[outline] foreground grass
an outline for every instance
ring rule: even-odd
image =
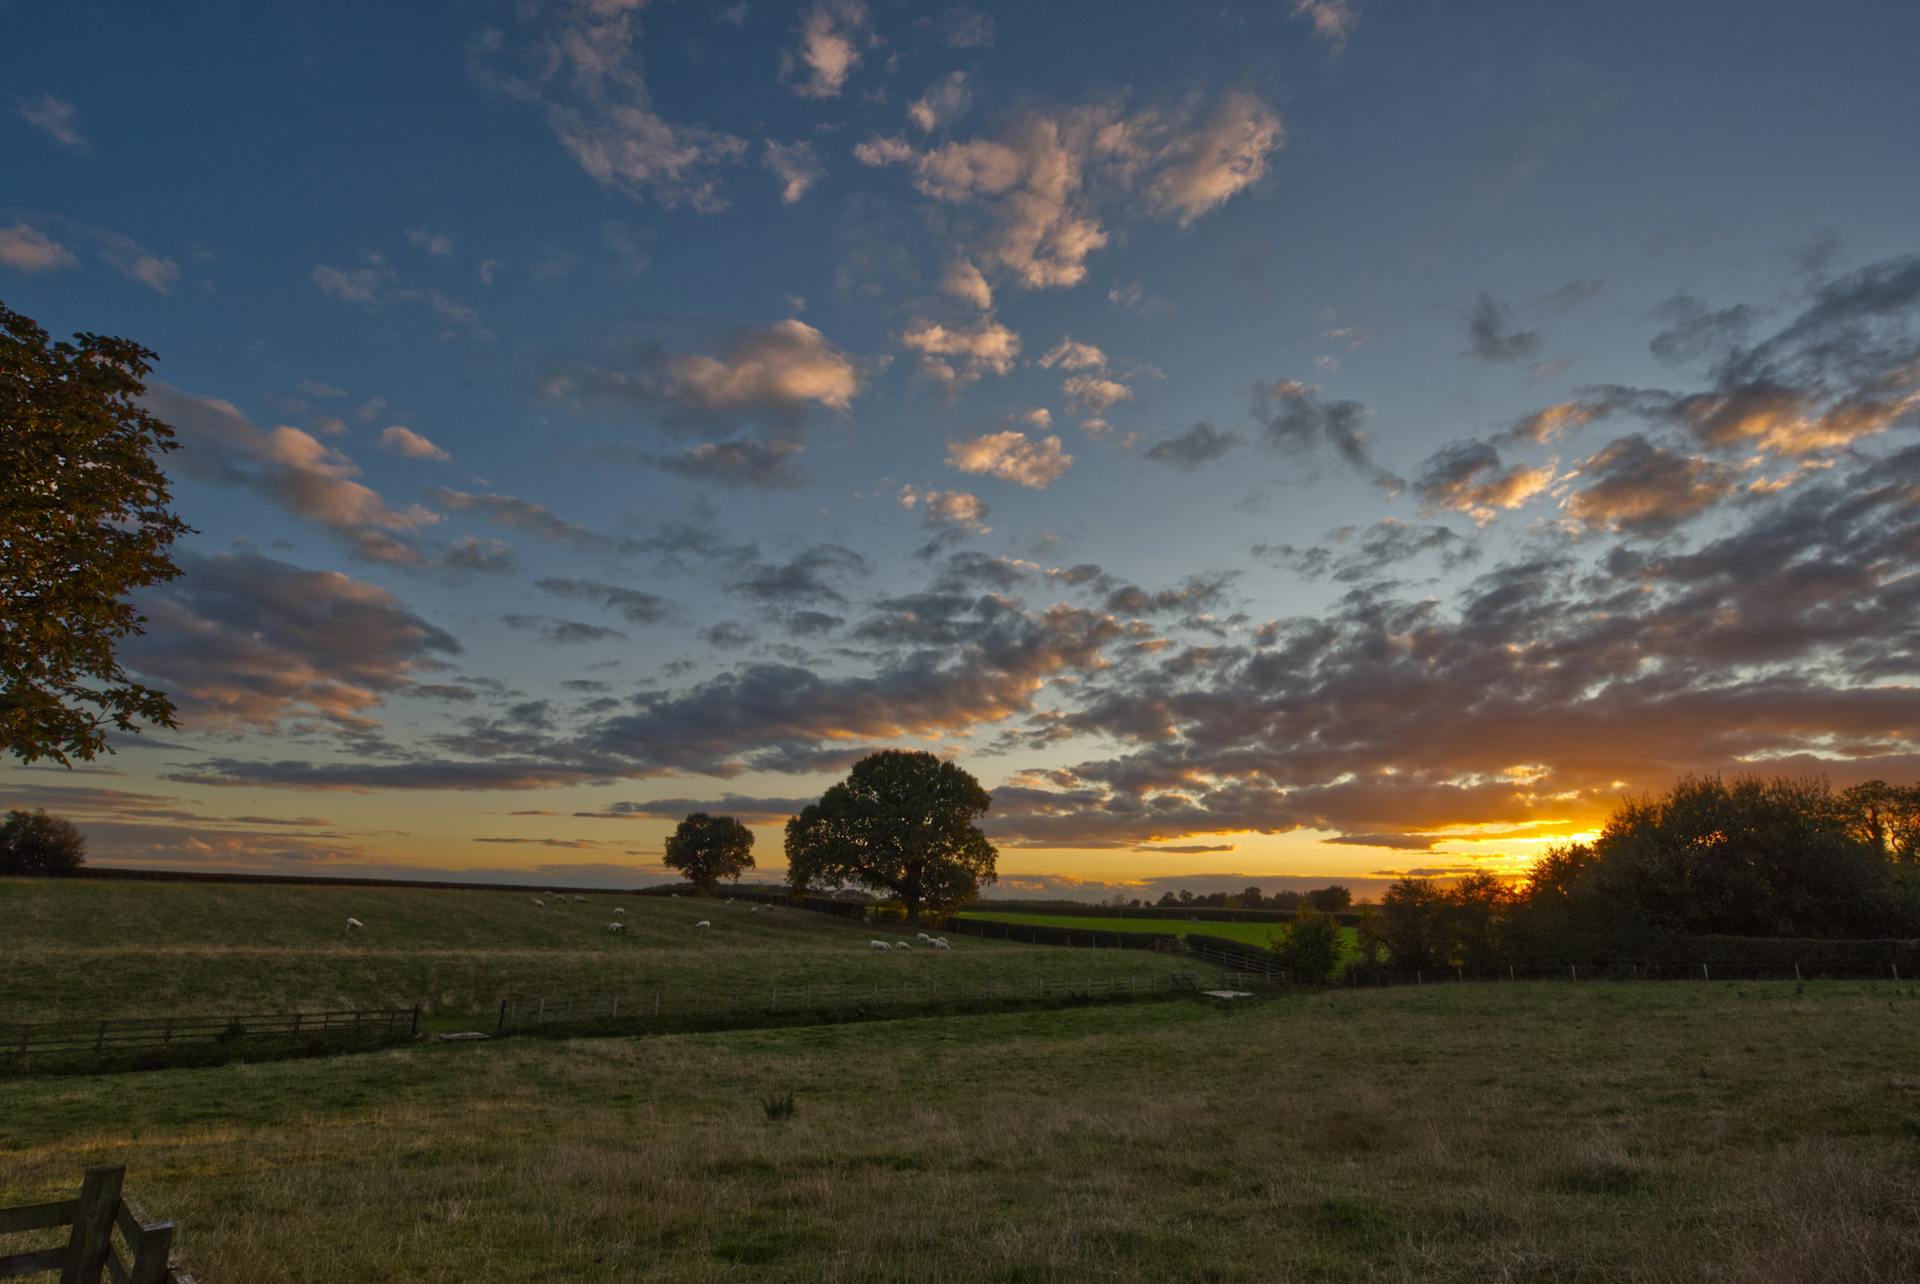
[[[546,895],[546,909],[534,908],[529,894],[471,890],[0,879],[0,923],[5,924],[5,978],[0,984],[0,1024],[86,1018],[424,1005],[429,1029],[487,1023],[503,995],[664,994],[666,1007],[681,1010],[780,988],[891,985],[953,989],[1199,970],[1192,961],[1133,951],[1068,950],[959,937],[950,952],[872,953],[867,928],[831,916],[786,909],[750,911],[747,904],[595,893],[579,904]],[[623,933],[607,933],[614,906],[626,908]],[[368,925],[349,933],[349,915]],[[885,935],[914,937],[896,924]]]
[[[958,917],[1021,925],[1031,925],[1089,932],[1165,934],[1183,938],[1194,933],[1233,940],[1262,948],[1268,947],[1276,937],[1283,934],[1284,923],[1252,922],[1059,915],[1013,911],[986,911],[968,910]],[[1345,952],[1350,956],[1355,953],[1357,933],[1353,927],[1341,927],[1340,932]]]
[[[1191,1003],[643,1039],[432,1047],[327,1061],[0,1084],[0,1205],[45,1197],[71,1186],[85,1163],[128,1163],[130,1186],[156,1213],[177,1218],[190,1263],[210,1281],[934,1280],[1715,1281],[1896,1281],[1920,1276],[1920,991],[1889,985],[1519,984],[1322,993],[1221,1010]],[[759,1102],[793,1089],[793,1120],[768,1124]]]

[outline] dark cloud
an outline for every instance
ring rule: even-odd
[[[787,615],[783,623],[789,633],[797,637],[818,637],[832,632],[846,623],[845,617],[818,611],[804,610]]]
[[[515,570],[515,561],[512,548],[502,541],[480,539],[468,535],[450,546],[442,558],[442,566],[452,571],[491,574],[503,574]]]
[[[670,798],[644,802],[619,801],[597,812],[575,812],[575,816],[598,819],[639,820],[679,820],[695,812],[731,816],[745,823],[762,825],[781,824],[806,807],[818,801],[818,797],[801,798],[745,796],[727,793],[716,799]]]
[[[1468,355],[1485,362],[1516,362],[1530,360],[1539,354],[1543,342],[1538,330],[1519,330],[1514,320],[1511,308],[1482,292],[1466,316],[1469,344]]]
[[[1711,460],[1657,446],[1638,434],[1617,439],[1581,463],[1579,486],[1565,501],[1565,511],[1587,526],[1636,534],[1660,534],[1719,503],[1735,486],[1734,470]]]
[[[633,551],[633,543],[596,532],[560,516],[544,506],[514,496],[498,494],[474,494],[432,485],[425,492],[431,501],[449,511],[474,514],[496,525],[525,532],[547,541],[594,553],[616,553]]]
[[[795,442],[740,438],[721,442],[702,442],[677,454],[646,456],[646,462],[652,467],[684,477],[736,489],[793,489],[805,484],[806,478],[795,461],[802,448]]]
[[[816,543],[807,546],[780,562],[756,562],[746,567],[728,585],[729,590],[763,605],[777,607],[825,603],[846,604],[847,598],[834,581],[865,574],[869,568],[867,560],[852,549],[833,543]]]
[[[1255,386],[1251,414],[1264,427],[1268,443],[1291,454],[1307,453],[1323,442],[1335,449],[1345,461],[1370,482],[1393,495],[1404,489],[1404,482],[1373,459],[1363,427],[1369,412],[1363,404],[1352,400],[1325,400],[1319,389],[1292,379]]]
[[[1757,310],[1744,304],[1713,311],[1693,296],[1680,294],[1669,299],[1656,310],[1656,315],[1668,322],[1668,327],[1650,341],[1650,352],[1665,364],[1679,365],[1702,361],[1723,359],[1747,340],[1758,320]]]
[[[1144,452],[1145,457],[1156,462],[1189,469],[1222,457],[1240,444],[1240,436],[1230,431],[1223,431],[1206,422],[1197,422],[1186,430],[1159,440]]]
[[[660,623],[677,614],[674,604],[667,599],[652,593],[585,578],[550,577],[536,580],[535,587],[554,596],[598,603],[607,610],[618,614],[629,623],[645,626]]]
[[[572,621],[525,613],[511,613],[500,617],[510,627],[535,634],[549,644],[578,644],[605,641],[627,641],[628,635],[618,630],[577,621]]]
[[[1604,287],[1604,282],[1592,279],[1580,279],[1570,281],[1549,293],[1540,300],[1541,305],[1554,312],[1565,312],[1586,303],[1598,295]]]
[[[700,635],[708,645],[721,650],[740,649],[753,643],[757,636],[748,628],[735,621],[721,621],[703,630]]]
[[[1505,465],[1497,446],[1488,440],[1469,439],[1452,443],[1429,457],[1413,484],[1428,512],[1459,511],[1482,524],[1491,521],[1498,511],[1518,508],[1545,490],[1554,477],[1550,467],[1531,467],[1521,464]]]
[[[1255,544],[1250,552],[1257,558],[1290,569],[1309,578],[1329,578],[1342,583],[1356,583],[1386,577],[1401,564],[1432,553],[1441,570],[1453,570],[1480,557],[1478,545],[1443,525],[1410,525],[1388,517],[1367,527],[1345,526],[1329,532],[1322,542],[1303,549],[1292,545]]]

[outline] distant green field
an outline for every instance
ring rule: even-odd
[[[1143,952],[1075,950],[955,936],[952,950],[875,953],[866,947],[871,936],[915,938],[896,923],[882,929],[788,907],[750,911],[748,903],[591,893],[581,904],[549,894],[537,909],[528,893],[453,889],[0,878],[0,1023],[153,1015],[252,1013],[422,1004],[432,1029],[475,1024],[492,1015],[503,995],[666,994],[669,1006],[788,988],[909,984],[916,987],[966,988],[1192,971],[1192,962]],[[626,908],[623,933],[607,932],[615,905]],[[349,916],[367,926],[349,931]]]
[[[1299,993],[1222,1009],[1196,1000],[663,1037],[429,1045],[359,1056],[129,1075],[0,1081],[0,1207],[70,1195],[87,1164],[121,1164],[149,1215],[174,1218],[185,1265],[204,1281],[301,1284],[353,1281],[855,1284],[1037,1284],[1314,1281],[1318,1284],[1696,1284],[1909,1284],[1920,1276],[1920,989],[1880,983],[1518,982]],[[52,1246],[65,1232],[0,1237],[0,1254]],[[761,1102],[793,1091],[792,1119],[769,1123]]]
[[[1183,919],[1148,919],[969,910],[959,917],[1015,924],[1026,924],[1092,932],[1170,934],[1181,937],[1194,933],[1229,939],[1264,948],[1284,925],[1266,922],[1207,921],[1195,922]],[[1342,927],[1341,934],[1346,952],[1351,955],[1355,949],[1356,933],[1352,927]]]

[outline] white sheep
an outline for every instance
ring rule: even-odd
[[[694,926],[698,929],[707,929],[711,927],[711,924],[709,920],[699,920]]]
[[[545,908],[545,902],[541,898],[532,898],[531,903],[534,907],[541,908]]]
[[[724,901],[725,904],[730,904],[734,903],[734,898],[730,897],[726,897]]]
[[[580,895],[576,895],[572,898],[575,903],[584,903],[586,898]]]
[[[902,939],[901,941],[896,941],[893,947],[896,951],[911,950],[911,945]]]
[[[670,893],[670,897],[673,899],[680,899],[680,895],[677,893]]]
[[[615,907],[612,912],[616,918],[623,918],[625,912],[624,907]]]
[[[928,933],[922,931],[917,934],[919,940],[923,942],[930,942],[931,938]]]
[[[349,931],[357,929],[364,929],[366,925],[355,917],[349,917],[347,921],[347,928]]]
[[[869,950],[890,951],[890,946],[886,941],[874,939],[869,941]]]
[[[624,931],[624,924],[618,921],[613,921],[608,924],[607,929],[608,933],[618,933]]]
[[[937,950],[949,950],[951,947],[948,941],[943,938],[934,938],[931,943],[933,948]]]

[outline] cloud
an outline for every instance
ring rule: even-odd
[[[451,635],[409,611],[388,591],[336,572],[312,571],[255,554],[203,556],[178,555],[183,574],[177,581],[142,594],[138,605],[150,621],[145,634],[125,642],[128,667],[172,695],[189,729],[235,724],[272,728],[284,721],[317,717],[345,731],[366,731],[376,725],[365,712],[414,684],[416,675],[462,649]]]
[[[975,495],[964,491],[918,490],[909,484],[901,488],[898,498],[900,508],[911,510],[918,508],[922,513],[925,526],[939,531],[975,535],[986,535],[992,528],[985,523],[989,512],[987,505]]]
[[[0,264],[30,274],[74,266],[76,260],[68,250],[50,237],[23,222],[17,222],[10,228],[0,228]]]
[[[976,306],[983,312],[991,309],[993,301],[991,286],[977,267],[971,262],[963,258],[950,263],[943,274],[940,283],[942,292]]]
[[[947,464],[963,473],[990,475],[1034,489],[1044,489],[1062,476],[1071,465],[1073,457],[1063,452],[1060,439],[1056,434],[1034,439],[1019,431],[1010,430],[948,443]]]
[[[159,381],[150,385],[143,399],[149,410],[176,430],[183,447],[176,457],[183,472],[200,480],[253,490],[302,518],[334,531],[359,555],[373,561],[404,565],[421,563],[424,557],[405,537],[436,522],[435,514],[416,505],[402,511],[391,508],[376,492],[355,480],[358,470],[350,458],[297,428],[281,426],[268,431],[258,428],[228,401],[188,394]]]
[[[965,71],[954,70],[933,81],[922,95],[908,108],[907,115],[910,122],[924,133],[950,125],[968,112],[972,102],[971,89]]]
[[[900,337],[902,345],[922,354],[921,373],[944,383],[971,383],[986,374],[1004,375],[1011,371],[1020,348],[1019,335],[990,316],[984,316],[970,325],[951,326],[927,320],[914,320]]]
[[[404,425],[391,425],[384,429],[379,438],[381,446],[392,453],[408,458],[446,462],[451,459],[450,453]]]
[[[1490,442],[1471,439],[1453,443],[1430,456],[1413,485],[1429,511],[1452,510],[1467,514],[1480,526],[1492,521],[1500,510],[1515,510],[1546,490],[1555,478],[1552,466],[1531,468],[1520,464],[1504,467],[1498,449]]]
[[[1359,17],[1358,11],[1350,0],[1294,0],[1292,13],[1295,18],[1309,22],[1318,35],[1337,51],[1343,48]]]
[[[1067,334],[1060,342],[1038,359],[1038,365],[1048,369],[1059,368],[1065,370],[1105,370],[1108,363],[1107,355],[1097,346],[1075,340]]]
[[[702,432],[750,420],[787,434],[799,430],[810,410],[847,411],[862,389],[862,374],[856,362],[815,328],[795,318],[765,326],[740,329],[725,337],[714,352],[671,352],[650,344],[634,350],[620,368],[573,366],[550,381],[549,392],[590,404],[630,405],[653,414],[662,425],[677,431]]]
[[[862,47],[870,41],[869,17],[863,0],[816,0],[799,21],[796,46],[781,53],[780,78],[797,96],[816,99],[840,97],[847,80],[863,61]]]
[[[1144,451],[1144,457],[1155,462],[1187,469],[1192,469],[1222,457],[1240,444],[1241,436],[1230,431],[1223,431],[1206,422],[1197,422],[1185,430],[1161,439]]]
[[[486,89],[539,110],[562,147],[590,177],[637,200],[654,200],[669,208],[684,204],[699,212],[715,212],[729,205],[719,170],[745,157],[747,141],[721,131],[669,121],[656,111],[639,63],[640,5],[622,0],[563,0],[551,6],[522,8],[523,29],[511,35],[501,29],[484,29],[468,47],[469,78]]]
[[[632,552],[635,546],[631,542],[618,540],[561,517],[546,507],[514,496],[498,494],[476,494],[435,486],[425,492],[431,501],[449,511],[475,514],[496,525],[529,533],[546,541],[596,553]]]
[[[1663,448],[1636,434],[1619,438],[1583,461],[1574,477],[1585,483],[1566,497],[1563,506],[1570,517],[1590,527],[1640,534],[1660,534],[1717,504],[1734,488],[1733,469],[1710,460]]]
[[[971,49],[992,47],[995,35],[995,22],[991,15],[966,4],[960,4],[947,7],[934,24],[943,43],[956,48]]]
[[[515,565],[511,547],[502,541],[481,539],[467,535],[450,546],[442,559],[442,565],[452,571],[503,574],[513,570]]]
[[[1319,388],[1288,379],[1255,386],[1251,412],[1264,429],[1268,443],[1291,454],[1305,453],[1324,441],[1361,475],[1388,493],[1398,493],[1406,483],[1372,458],[1368,435],[1360,428],[1370,414],[1364,404],[1350,400],[1325,400]]]
[[[1388,516],[1366,527],[1349,525],[1334,529],[1319,543],[1303,550],[1289,544],[1256,543],[1251,550],[1255,558],[1291,569],[1309,578],[1330,578],[1345,584],[1383,579],[1402,563],[1435,552],[1442,570],[1452,570],[1480,557],[1479,547],[1446,527],[1436,525],[1412,526]]]
[[[865,557],[842,545],[821,542],[808,545],[781,562],[760,561],[748,563],[725,587],[762,605],[782,608],[826,602],[844,604],[847,600],[834,581],[867,574],[871,570]]]
[[[1086,414],[1097,416],[1112,408],[1133,398],[1133,390],[1125,384],[1113,379],[1095,375],[1077,375],[1064,379],[1061,391]]]
[[[428,254],[435,257],[445,257],[454,253],[454,244],[451,236],[443,232],[437,232],[424,228],[413,228],[406,231],[405,236],[408,241]]]
[[[702,442],[673,455],[653,455],[646,461],[655,468],[693,479],[737,489],[792,489],[804,485],[805,479],[794,461],[802,449],[799,443],[787,441],[764,441],[752,437],[720,442]]]
[[[1519,330],[1514,322],[1511,308],[1495,300],[1490,294],[1482,292],[1467,315],[1469,348],[1466,354],[1485,362],[1514,362],[1527,360],[1537,355],[1543,345],[1539,330]]]
[[[764,163],[781,183],[781,203],[794,204],[801,200],[824,175],[825,171],[810,142],[802,141],[784,145],[768,138],[765,143]]]
[[[75,105],[50,93],[43,93],[36,98],[21,103],[18,109],[20,117],[62,146],[76,150],[85,150],[90,146],[80,127],[80,113]]]
[[[447,334],[458,332],[477,338],[493,337],[476,310],[453,299],[437,288],[418,288],[396,284],[396,275],[381,255],[369,255],[364,266],[346,269],[320,263],[311,270],[310,277],[323,296],[342,302],[373,308],[402,304],[418,304],[447,325]]]
[[[536,588],[559,597],[595,602],[605,609],[616,613],[632,624],[645,626],[661,623],[673,617],[678,609],[668,599],[652,593],[589,579],[566,577],[547,577],[535,581]]]
[[[854,156],[861,164],[871,167],[878,167],[894,164],[909,163],[915,160],[918,154],[913,147],[902,137],[876,135],[856,145],[854,149]]]
[[[553,645],[582,644],[606,641],[628,641],[630,636],[618,629],[527,613],[511,613],[501,617],[503,623],[517,630],[534,633],[544,642]]]
[[[175,261],[147,250],[131,238],[119,233],[103,229],[91,229],[90,233],[96,245],[101,258],[122,275],[162,294],[168,294],[180,275],[180,268]]]
[[[1193,130],[1176,132],[1156,157],[1158,171],[1146,188],[1147,203],[1156,213],[1174,217],[1183,228],[1264,178],[1270,157],[1285,145],[1286,135],[1278,114],[1252,94],[1236,91],[1225,95]]]

